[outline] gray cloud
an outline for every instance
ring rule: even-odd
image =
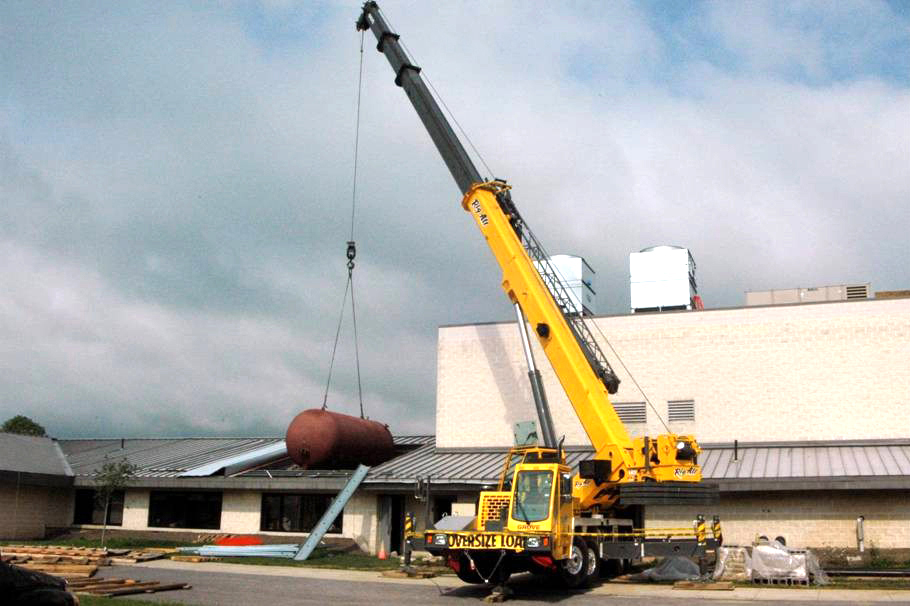
[[[281,432],[295,412],[320,403],[345,276],[344,246],[349,228],[357,62],[356,5],[181,6],[6,3],[0,12],[0,200],[0,416],[28,413],[57,435],[270,434]],[[552,252],[582,253],[598,271],[599,312],[622,313],[628,306],[627,253],[656,243],[686,244],[697,258],[703,296],[710,306],[740,305],[745,289],[862,281],[882,289],[907,287],[910,112],[908,82],[880,66],[886,50],[909,45],[906,21],[874,2],[846,9],[807,5],[794,14],[774,15],[763,5],[739,15],[737,5],[699,5],[684,18],[661,18],[634,4],[525,5],[493,3],[454,4],[385,2],[383,7],[499,177],[509,178],[525,216]],[[356,273],[366,411],[400,433],[433,430],[436,326],[510,318],[496,266],[459,204],[460,197],[386,63],[367,39],[356,233],[360,255]],[[344,334],[329,406],[348,413],[357,411],[350,330]],[[855,15],[878,33],[872,38],[845,26]],[[838,36],[858,39],[850,54],[830,44]],[[730,26],[742,17],[749,35],[732,36]]]

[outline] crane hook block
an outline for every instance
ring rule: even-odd
[[[350,272],[354,267],[354,260],[356,256],[356,246],[354,241],[348,241],[346,254],[348,261],[347,266]]]

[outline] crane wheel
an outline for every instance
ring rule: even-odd
[[[598,550],[594,542],[586,542],[587,554],[588,559],[586,563],[586,578],[584,582],[586,584],[591,584],[600,577],[601,562],[599,556]]]
[[[586,542],[579,538],[575,537],[572,544],[568,558],[559,562],[558,567],[558,573],[561,581],[568,588],[576,588],[582,586],[588,578],[587,572],[588,568],[589,551]]]

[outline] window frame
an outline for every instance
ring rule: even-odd
[[[151,490],[149,496],[147,527],[154,528],[216,530],[220,530],[222,522],[224,499],[223,491],[183,490]],[[193,506],[190,501],[199,497],[214,510],[217,501],[217,515],[211,515],[215,522],[205,523],[199,523],[201,518],[196,516],[206,513],[210,513]],[[176,510],[183,512],[183,524],[177,523],[158,523],[164,512],[171,514]],[[165,512],[157,508],[165,508]],[[183,503],[179,501],[183,496]]]
[[[260,532],[298,533],[305,534],[313,531],[325,513],[332,504],[336,495],[328,493],[268,492],[261,492]],[[327,534],[343,534],[343,509],[327,530]],[[296,510],[296,522],[288,513],[292,514]],[[297,499],[296,508],[291,503]],[[322,502],[315,502],[317,498]]]

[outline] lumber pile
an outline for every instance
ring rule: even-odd
[[[62,569],[55,570],[52,566],[68,565],[99,566],[132,564],[162,558],[168,550],[157,549],[139,550],[109,550],[97,548],[87,548],[56,546],[13,545],[0,547],[0,557],[3,561],[24,567],[49,572],[69,572],[82,573],[83,569],[66,570]]]
[[[108,553],[105,549],[46,546],[11,545],[0,547],[1,560],[17,564],[28,562],[55,564],[70,564],[103,566],[108,564]]]
[[[53,564],[27,562],[23,563],[13,563],[17,566],[26,570],[41,572],[68,580],[88,578],[94,576],[98,569],[97,566],[89,564],[85,565],[77,564]]]
[[[156,581],[140,581],[131,579],[101,578],[74,580],[68,582],[67,589],[77,595],[85,594],[95,596],[110,597],[144,593],[151,593],[182,589],[191,589],[191,585],[184,583],[172,583],[166,584]]]
[[[87,594],[106,597],[192,588],[187,583],[164,583],[156,581],[142,581],[126,579],[95,578],[98,567],[114,564],[130,564],[164,557],[166,550],[132,551],[127,550],[115,551],[116,556],[103,549],[43,546],[32,546],[16,545],[0,547],[0,561],[11,566],[0,565],[0,571],[17,580],[24,591],[52,588],[63,593],[63,585],[65,580],[67,591],[77,594]],[[0,596],[4,596],[2,584],[0,582]]]

